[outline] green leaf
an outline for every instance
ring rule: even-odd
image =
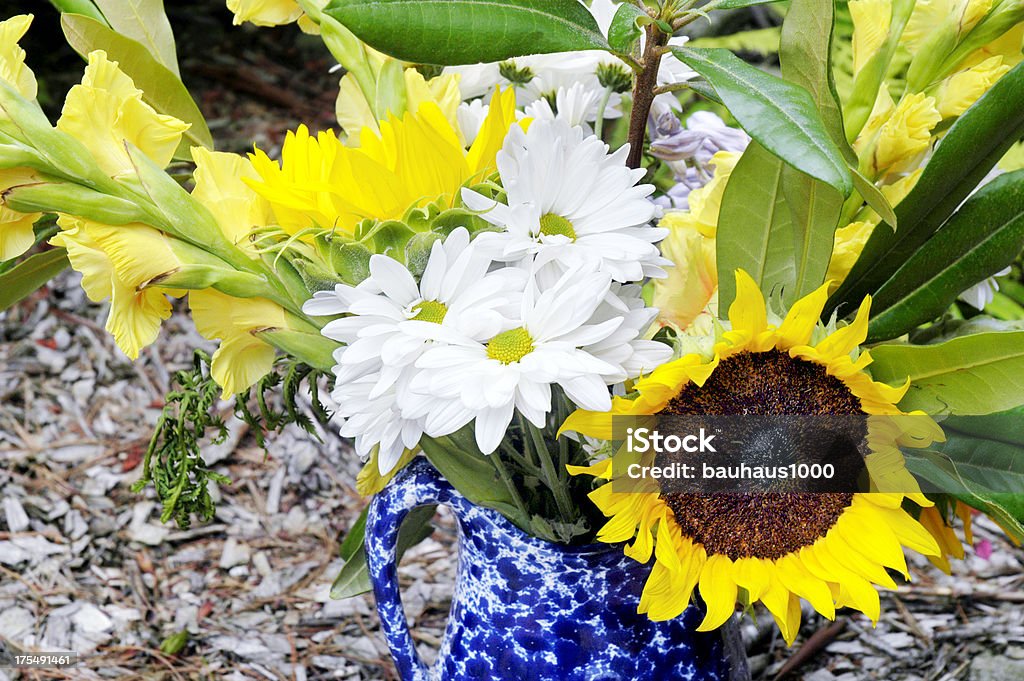
[[[999,176],[972,196],[929,241],[924,244],[878,291],[873,300],[873,316],[870,323],[868,337],[869,342],[897,337],[924,323],[940,316],[962,292],[1013,263],[1024,248],[1024,169]]]
[[[909,378],[912,385],[899,405],[904,411],[919,409],[931,414],[974,415],[989,414],[1015,408],[1024,404],[1024,331],[1006,331],[966,335],[933,345],[881,345],[872,349],[871,373],[875,379],[893,385],[902,385]]]
[[[875,211],[888,226],[894,230],[898,228],[898,219],[891,204],[881,191],[856,168],[856,158],[854,155],[854,164],[850,166],[855,190],[862,197],[869,207]]]
[[[156,60],[177,76],[179,72],[173,33],[165,12],[163,0],[94,0],[113,30],[142,44]]]
[[[838,309],[843,314],[854,311],[866,295],[873,293],[899,269],[938,229],[1007,151],[1024,133],[1024,62],[1010,70],[953,124],[939,143],[914,187],[894,210],[900,227],[896,232],[881,225],[873,231],[860,257],[843,283],[830,299],[824,311],[825,319]]]
[[[640,39],[642,32],[642,22],[648,22],[652,19],[644,10],[631,3],[627,2],[620,5],[613,18],[608,31],[608,41],[612,50],[624,54],[632,53],[634,46]]]
[[[783,162],[768,152],[756,142],[752,141],[732,171],[723,196],[719,218],[716,245],[717,266],[719,273],[719,311],[724,315],[735,296],[735,269],[744,269],[759,285],[765,294],[790,289],[793,277],[792,234],[791,214],[785,203],[782,188]]]
[[[852,179],[841,151],[831,138],[811,96],[806,89],[750,66],[728,51],[720,48],[700,49],[679,47],[671,49],[675,55],[705,78],[714,88],[731,113],[745,130],[765,148],[795,168],[834,187],[845,197],[852,193]]]
[[[453,65],[498,61],[517,56],[594,49],[608,49],[608,45],[595,20],[585,6],[576,0],[333,0],[323,11],[349,29],[370,46],[403,61],[418,63]]]
[[[373,588],[370,581],[364,542],[366,515],[365,508],[356,523],[341,545],[341,557],[346,561],[331,586],[330,597],[336,600],[345,599],[368,592]],[[432,534],[433,528],[430,522],[436,510],[436,505],[419,506],[411,510],[400,528],[397,543],[397,557],[399,561],[408,549],[421,542]]]
[[[0,275],[0,312],[10,308],[47,283],[70,265],[66,251],[62,249],[53,249],[29,256],[14,267]]]
[[[781,70],[783,77],[808,91],[832,140],[842,149],[845,144],[842,116],[832,75],[831,50],[834,19],[834,6],[832,0],[793,0],[782,27],[780,49]],[[843,196],[830,186],[790,167],[785,167],[782,176],[783,195],[791,216],[791,227],[795,260],[794,284],[785,291],[784,301],[790,304],[822,285],[833,249],[835,235],[844,201]]]
[[[179,119],[192,125],[184,134],[183,141],[193,146],[213,147],[213,140],[201,111],[178,76],[155,59],[145,47],[133,39],[119,34],[96,20],[80,15],[66,14],[61,17],[61,24],[69,44],[84,58],[93,50],[100,49],[105,51],[110,59],[118,62],[120,67],[143,93],[143,99],[159,112]]]
[[[51,4],[62,13],[68,13],[77,14],[89,17],[101,22],[106,23],[103,15],[91,0],[50,0]]]
[[[474,503],[499,510],[523,529],[530,527],[530,519],[518,510],[508,489],[502,482],[490,458],[478,451],[471,426],[448,436],[437,438],[423,437],[420,442],[420,447],[432,465],[464,496]]]

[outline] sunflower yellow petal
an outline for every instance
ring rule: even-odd
[[[728,557],[721,555],[710,555],[701,571],[699,581],[699,591],[707,609],[705,617],[699,626],[698,631],[708,631],[716,629],[726,622],[732,615],[735,609],[737,593],[737,586],[733,576],[733,563]]]
[[[767,316],[764,298],[758,286],[746,271],[739,269],[735,271],[736,291],[736,297],[729,309],[729,319],[732,325],[732,330],[754,336],[764,331],[767,326]]]
[[[794,303],[780,326],[778,330],[778,347],[785,349],[797,346],[805,346],[810,340],[813,332],[820,320],[821,313],[827,300],[831,282],[826,282],[816,290]]]

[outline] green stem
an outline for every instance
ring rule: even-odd
[[[603,128],[605,121],[605,112],[613,91],[611,87],[606,87],[602,96],[598,104],[597,117],[595,124],[595,134],[598,139],[602,139]]]
[[[530,514],[518,490],[498,452],[496,451],[490,455],[491,459],[501,478],[513,499],[516,506],[524,516],[524,520],[529,520]]]
[[[573,506],[563,479],[557,473],[549,450],[539,429],[531,423],[526,424],[535,449],[539,457],[544,481],[553,494],[559,514],[564,522],[571,523],[573,516]]]

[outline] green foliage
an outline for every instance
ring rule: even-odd
[[[105,24],[106,21],[102,13],[91,0],[50,0],[51,4],[62,13],[66,13],[77,14],[89,17]]]
[[[928,486],[955,497],[990,516],[1019,541],[1024,540],[1024,435],[1024,408],[1019,408],[985,416],[951,417],[941,424],[947,437],[947,442],[934,444],[930,451],[907,451],[908,468]]]
[[[179,71],[174,38],[170,24],[165,13],[163,0],[94,0],[107,22],[114,31],[143,45],[155,59],[178,77]]]
[[[228,484],[230,479],[209,469],[200,453],[200,444],[212,430],[211,440],[215,444],[223,442],[227,435],[227,429],[222,419],[212,410],[221,390],[209,373],[210,358],[204,351],[196,350],[191,368],[176,372],[173,379],[176,386],[165,398],[165,405],[145,455],[143,475],[132,487],[133,492],[139,493],[149,484],[153,484],[162,506],[161,521],[166,523],[173,518],[182,529],[189,527],[193,513],[206,523],[213,518],[215,507],[208,488],[208,483]]]
[[[674,54],[708,81],[740,125],[767,150],[795,168],[833,187],[845,197],[852,192],[852,178],[842,153],[830,136],[811,95],[804,88],[750,66],[730,52],[720,48],[704,49],[672,48]]]
[[[53,249],[31,255],[9,269],[0,272],[0,312],[13,306],[47,283],[70,265],[66,251],[62,249]]]
[[[766,294],[784,288],[789,289],[794,278],[793,229],[791,213],[786,205],[782,189],[784,163],[753,140],[732,171],[724,192],[720,211],[716,244],[717,267],[719,272],[719,309],[726,311],[736,295],[734,270],[742,268],[758,283]]]
[[[876,292],[934,234],[1009,149],[1024,133],[1024,64],[1019,64],[1006,74],[955,122],[937,146],[914,187],[895,209],[899,227],[895,232],[883,224],[875,229],[849,275],[828,302],[822,318],[826,318],[838,309],[842,315],[855,311],[864,296]]]
[[[841,111],[832,73],[831,50],[834,19],[834,5],[832,0],[793,0],[782,28],[780,48],[781,71],[784,78],[804,88],[810,93],[830,137],[843,151],[848,163],[856,166],[855,157],[846,144]],[[783,195],[791,215],[792,250],[794,258],[793,285],[784,290],[784,300],[790,304],[820,286],[827,271],[843,204],[843,197],[834,187],[787,166],[781,176]]]
[[[367,510],[365,507],[353,527],[345,537],[339,550],[340,556],[345,562],[332,584],[329,596],[333,599],[338,600],[356,596],[371,590],[371,585],[364,542]],[[396,550],[396,561],[400,561],[405,552],[431,535],[434,529],[431,522],[436,510],[435,504],[413,508],[406,517],[399,531]]]
[[[912,385],[899,405],[904,411],[919,409],[931,414],[983,415],[1015,408],[1024,403],[1024,331],[1010,331],[974,333],[931,345],[881,345],[872,349],[871,373],[875,379],[894,385],[902,385],[909,378]]]
[[[651,17],[641,8],[633,4],[627,2],[620,5],[614,16],[608,32],[608,43],[614,51],[624,54],[632,53],[642,34],[642,27],[651,21]]]
[[[313,420],[299,409],[297,398],[303,380],[308,382],[311,408],[316,419],[324,424],[331,418],[319,397],[317,380],[330,374],[302,363],[291,356],[277,359],[274,369],[244,393],[236,395],[235,416],[249,425],[260,447],[266,448],[266,435],[272,432],[281,432],[286,425],[294,424],[319,440]],[[282,407],[278,409],[269,398],[280,391]]]
[[[934,236],[921,247],[878,291],[873,300],[873,315],[869,329],[869,340],[875,341],[900,336],[923,323],[940,316],[956,299],[959,293],[1012,264],[1024,248],[1024,170],[1002,175],[983,187],[966,202]]]
[[[191,126],[184,134],[181,147],[175,155],[189,159],[188,146],[202,146],[213,149],[213,141],[203,115],[177,74],[156,58],[146,46],[92,18],[76,14],[64,14],[60,20],[68,43],[84,57],[93,50],[100,49],[105,51],[110,59],[118,62],[120,67],[143,93],[143,99],[159,112],[182,120]]]
[[[161,521],[168,522],[173,518],[181,528],[187,528],[194,514],[205,523],[212,519],[215,510],[208,483],[229,484],[231,480],[207,467],[201,453],[201,443],[221,444],[229,433],[224,422],[214,409],[221,390],[210,374],[211,357],[201,350],[196,350],[191,367],[174,373],[174,389],[166,395],[164,407],[145,455],[143,475],[131,488],[136,494],[152,483],[162,506]],[[282,357],[275,365],[273,370],[253,387],[235,397],[235,415],[248,424],[259,446],[266,447],[266,434],[279,431],[289,424],[294,424],[316,436],[315,427],[311,419],[298,408],[297,395],[306,379],[315,417],[325,423],[329,416],[318,397],[317,379],[323,374],[291,357]],[[282,407],[278,409],[268,398],[271,391],[280,391]]]
[[[500,61],[517,56],[578,50],[607,49],[608,44],[590,12],[576,0],[389,0],[333,0],[323,12],[335,19],[372,47],[403,61],[418,63],[453,65]]]
[[[186,630],[182,630],[167,637],[162,641],[159,647],[161,652],[167,655],[176,655],[185,649],[191,634]]]

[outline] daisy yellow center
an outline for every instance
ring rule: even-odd
[[[533,351],[533,340],[525,328],[519,327],[497,335],[488,342],[486,351],[488,357],[507,365],[518,361],[528,354]]]
[[[702,544],[708,553],[725,555],[734,560],[745,558],[777,559],[811,545],[826,535],[852,501],[853,493],[770,492],[759,494],[731,494],[663,493],[662,498],[672,511],[682,532]],[[860,401],[843,382],[827,373],[825,367],[773,349],[765,352],[745,352],[723,359],[702,387],[689,383],[666,407],[664,412],[691,415],[858,415],[863,413]]]
[[[576,232],[571,222],[567,219],[561,216],[551,213],[542,215],[539,221],[540,225],[540,234],[548,236],[554,236],[558,235],[567,237],[571,240],[575,241],[577,237]]]
[[[417,314],[411,318],[414,320],[430,322],[438,324],[442,324],[447,312],[447,308],[445,304],[437,301],[424,301],[414,306],[411,310]]]

